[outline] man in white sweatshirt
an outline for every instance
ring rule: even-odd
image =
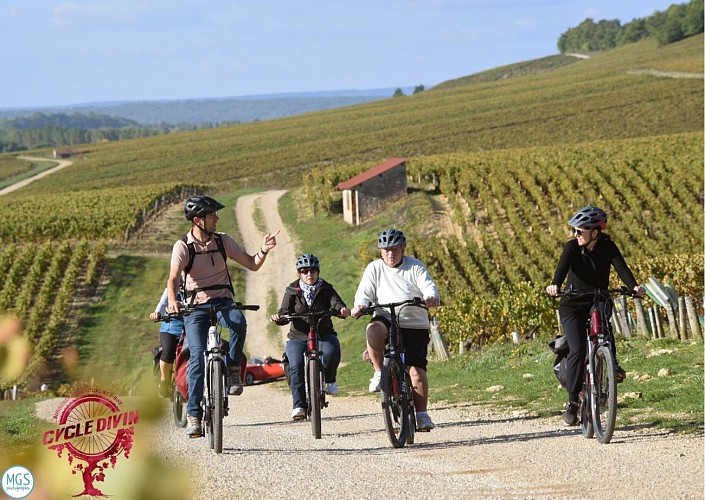
[[[362,314],[363,309],[372,303],[392,303],[422,297],[427,307],[436,307],[440,305],[440,298],[435,284],[424,264],[416,258],[404,255],[407,240],[401,231],[392,228],[381,232],[378,241],[381,257],[367,265],[355,295],[354,304],[351,315],[356,318]],[[405,362],[409,370],[412,384],[418,431],[429,431],[435,426],[427,412],[428,399],[427,356],[427,348],[430,338],[428,311],[422,308],[410,306],[402,308],[398,313],[398,321],[403,340],[405,353]],[[370,393],[379,391],[385,344],[390,324],[390,316],[387,311],[378,309],[367,326],[366,330],[368,354],[375,370],[369,386]]]

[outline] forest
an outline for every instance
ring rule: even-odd
[[[661,46],[678,41],[703,32],[703,0],[692,0],[688,3],[672,5],[665,11],[658,11],[646,18],[638,18],[622,25],[619,20],[601,20],[597,22],[590,18],[586,19],[576,27],[569,29],[561,35],[558,41],[558,48],[561,53],[577,52],[582,53],[601,51],[636,42],[649,38],[656,39]]]

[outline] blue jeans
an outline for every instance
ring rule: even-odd
[[[286,343],[286,354],[289,361],[290,369],[290,384],[293,401],[293,408],[306,408],[305,378],[304,363],[304,356],[307,346],[307,340],[289,339]],[[329,333],[319,336],[319,348],[321,352],[321,362],[325,383],[332,383],[336,381],[337,369],[340,363],[341,355],[341,350],[339,341],[336,335]]]
[[[184,317],[184,323],[186,334],[186,338],[190,351],[187,371],[188,393],[187,413],[192,416],[202,417],[201,401],[203,397],[205,364],[204,353],[207,343],[208,330],[210,325],[209,308],[207,304],[192,313]],[[245,340],[247,327],[245,317],[239,309],[217,313],[218,321],[221,326],[230,329],[229,356],[234,362],[234,366],[239,366],[242,359],[242,352]],[[234,301],[228,298],[217,298],[210,302],[216,306],[232,305]]]

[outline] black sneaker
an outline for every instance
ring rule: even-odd
[[[578,418],[577,414],[579,405],[577,402],[568,402],[566,405],[564,417],[565,425],[568,426],[575,426],[578,422]]]
[[[240,367],[236,368],[228,367],[228,377],[229,395],[233,395],[238,396],[243,393],[243,387],[241,378],[240,373]]]
[[[619,383],[623,382],[626,379],[627,375],[625,370],[618,365],[616,365],[615,370],[615,374],[616,382]]]

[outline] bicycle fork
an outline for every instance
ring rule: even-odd
[[[224,380],[222,381],[224,390],[224,416],[228,415],[228,389],[225,378],[226,369],[222,353],[220,351],[220,342],[219,333],[216,326],[211,326],[208,332],[207,347],[204,354],[205,358],[205,380],[204,389],[205,411],[209,420],[212,413],[213,404],[212,397],[212,387],[217,381],[211,379],[212,367],[212,363],[221,363],[223,366],[221,373]]]
[[[325,399],[325,395],[323,369],[322,363],[320,363],[321,353],[318,347],[314,331],[309,331],[307,342],[307,348],[304,354],[304,373],[305,391],[306,395],[311,394],[309,390],[309,381],[308,379],[309,369],[308,365],[311,360],[318,360],[319,364],[319,380],[320,394],[311,396],[318,397],[321,401],[321,408],[327,407],[328,403]],[[308,406],[307,413],[310,414],[310,403]]]

